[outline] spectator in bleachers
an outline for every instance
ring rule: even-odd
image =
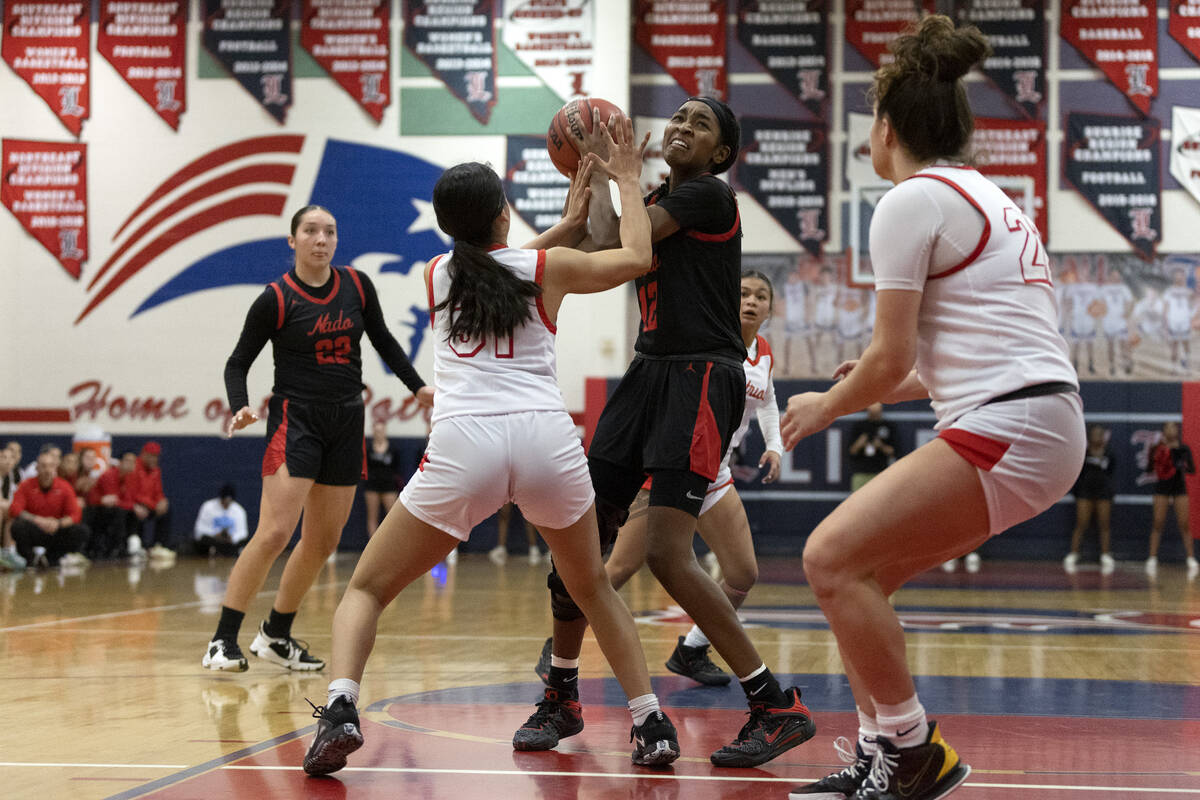
[[[61,561],[70,566],[87,562],[80,553],[89,536],[89,530],[81,522],[81,511],[72,486],[57,475],[59,457],[51,448],[43,447],[37,459],[37,476],[21,481],[9,509],[12,517],[12,535],[20,555],[35,566],[55,566]]]
[[[194,534],[197,553],[210,555],[236,556],[241,546],[249,536],[246,511],[236,500],[236,490],[231,484],[221,486],[217,497],[207,500],[201,505],[194,527]]]
[[[138,542],[129,541],[131,555],[144,549],[152,559],[168,561],[175,559],[175,552],[167,547],[171,539],[169,502],[163,491],[161,470],[159,463],[161,448],[158,442],[150,441],[143,446],[133,476],[132,492],[133,510],[139,530]]]
[[[23,570],[27,563],[17,552],[11,534],[11,520],[9,514],[9,508],[19,482],[13,468],[12,451],[7,448],[0,450],[0,568],[12,570]]]
[[[19,471],[21,481],[37,476],[38,473],[36,460],[32,461],[24,467],[20,467],[20,457],[21,455],[20,446],[18,445],[16,466]],[[56,471],[62,456],[62,451],[60,447],[52,443],[43,443],[39,450],[39,456],[43,453],[50,453],[54,455]]]
[[[135,552],[141,552],[140,539],[137,535],[133,513],[132,482],[137,463],[137,455],[131,451],[123,453],[118,464],[107,468],[92,485],[87,494],[84,518],[92,532],[90,548],[94,558],[114,558],[127,554],[127,541],[132,537],[139,544]]]

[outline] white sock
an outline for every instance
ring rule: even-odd
[[[328,697],[327,704],[331,704],[337,696],[342,696],[348,699],[352,704],[357,705],[359,698],[360,688],[360,684],[356,681],[344,678],[342,679],[335,679],[330,682],[328,686]]]
[[[560,657],[556,655],[551,655],[551,666],[556,668],[571,669],[579,669],[580,658],[569,659]]]
[[[660,710],[659,702],[656,694],[650,693],[629,700],[628,704],[633,720],[634,726],[639,726],[645,723],[649,716],[655,712]]]
[[[860,708],[856,708],[859,721],[858,745],[866,755],[873,756],[878,749],[876,738],[881,733],[875,717],[869,715]]]
[[[915,694],[901,704],[889,705],[874,701],[876,712],[876,721],[881,735],[899,748],[914,747],[925,743],[929,729],[924,708]]]
[[[748,675],[743,677],[741,676],[738,677],[739,682],[744,683],[756,677],[767,670],[765,663],[753,671]]]
[[[693,625],[684,640],[683,645],[691,647],[706,647],[710,645],[710,642],[697,625]]]

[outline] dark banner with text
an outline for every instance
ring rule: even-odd
[[[1061,25],[1062,37],[1099,69],[1143,115],[1149,114],[1151,101],[1157,95],[1158,77],[1157,8],[1155,0],[1063,0]]]
[[[1043,0],[1016,0],[999,4],[991,0],[957,0],[957,16],[960,22],[974,24],[987,37],[993,49],[993,54],[986,59],[982,68],[983,73],[995,85],[1030,119],[1038,119],[1045,94],[1045,20]]]
[[[300,43],[325,70],[378,123],[390,101],[390,5],[388,0],[304,0],[300,34]]]
[[[505,188],[507,199],[520,218],[539,233],[551,227],[560,220],[567,195],[570,181],[558,171],[549,157],[545,136],[508,136],[507,141],[507,153],[505,179]]]
[[[829,94],[827,0],[793,0],[782,2],[762,0],[737,0],[737,37],[750,54],[786,89],[816,117],[825,118],[825,102]]]
[[[186,85],[184,66],[187,13],[187,0],[169,0],[165,2],[128,2],[124,0],[101,0],[97,49],[123,78],[171,128],[178,130],[180,116],[186,109]]]
[[[845,36],[847,41],[876,68],[892,59],[887,51],[889,44],[900,35],[908,24],[918,20],[921,10],[932,14],[936,8],[934,0],[909,1],[903,0],[846,0]]]
[[[737,182],[809,253],[819,255],[827,238],[829,178],[828,165],[828,129],[824,123],[807,123],[776,119],[742,117],[742,146],[736,173]]]
[[[4,60],[48,105],[70,132],[77,137],[81,134],[82,122],[90,115],[89,78],[91,3],[77,2],[14,2],[10,0],[4,6],[3,42],[0,52]]]
[[[1172,0],[1169,4],[1168,32],[1195,60],[1200,61],[1200,0]]]
[[[634,39],[689,95],[727,99],[726,76],[726,0],[712,0],[682,4],[673,0],[635,0]]]
[[[1156,120],[1145,120],[1094,114],[1069,114],[1066,123],[1064,150],[1064,175],[1077,191],[1144,257],[1153,257],[1157,241],[1161,241],[1161,210],[1160,123]]]
[[[282,124],[292,101],[292,74],[290,28],[292,4],[289,0],[204,0],[203,45],[274,118]]]
[[[449,4],[428,0],[408,0],[404,4],[405,13],[404,44],[467,108],[479,124],[487,124],[496,101],[497,62],[495,24],[495,0],[479,0],[473,4]]]
[[[1049,243],[1047,192],[1046,127],[1043,122],[976,117],[971,149],[977,154],[977,167],[980,172],[997,182],[1027,214],[1037,227],[1044,242]]]
[[[88,259],[86,144],[45,142],[9,139],[4,139],[0,148],[3,166],[0,187],[0,201],[18,220],[24,229],[47,249],[73,278],[79,279],[83,262]]]

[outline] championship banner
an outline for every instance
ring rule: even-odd
[[[956,16],[960,22],[974,24],[987,37],[993,49],[993,54],[984,61],[982,68],[984,75],[999,89],[1030,119],[1037,119],[1045,96],[1045,21],[1043,0],[1019,0],[1009,3],[998,4],[991,0],[957,0]]]
[[[508,136],[507,141],[507,167],[504,177],[505,192],[509,202],[520,218],[536,231],[540,233],[551,227],[560,220],[568,192],[570,180],[558,172],[550,158],[544,136]]]
[[[1048,234],[1046,126],[1043,122],[976,117],[971,150],[977,153],[977,170],[997,182],[1031,218],[1041,234],[1043,241],[1048,244]]]
[[[1114,227],[1142,257],[1153,257],[1156,243],[1161,240],[1161,214],[1160,123],[1156,120],[1145,120],[1094,114],[1068,114],[1064,147],[1064,174],[1067,179],[1110,225]]]
[[[816,117],[824,118],[825,101],[829,94],[827,0],[793,0],[782,2],[765,2],[761,0],[737,0],[737,37],[750,54],[786,89]]]
[[[178,130],[180,114],[186,110],[186,87],[184,61],[188,6],[186,0],[168,0],[164,2],[129,2],[122,0],[101,0],[97,48],[123,78],[171,128]]]
[[[876,68],[892,59],[887,51],[888,45],[902,33],[908,23],[918,21],[922,10],[932,14],[936,8],[934,0],[858,0],[845,0],[846,12],[845,31],[846,40]]]
[[[480,124],[487,124],[496,101],[496,85],[497,63],[495,29],[495,0],[477,0],[472,6],[465,3],[451,5],[431,0],[405,0],[404,5],[405,20],[404,44],[465,105]]]
[[[82,263],[88,259],[86,144],[45,142],[9,139],[4,139],[0,145],[3,178],[0,184],[0,201],[18,220],[28,233],[43,245],[76,280],[80,277]]]
[[[739,155],[736,175],[738,183],[811,254],[818,256],[827,237],[829,180],[828,163],[828,127],[823,123],[808,123],[777,119],[742,117],[743,146]]]
[[[1200,61],[1200,0],[1170,0],[1168,5],[1169,13],[1167,30],[1170,36],[1176,40],[1195,60]]]
[[[591,79],[595,38],[595,3],[591,0],[540,0],[534,4],[527,0],[504,0],[503,42],[529,69],[564,101],[591,94]]]
[[[712,0],[682,4],[673,0],[636,0],[634,8],[634,40],[691,96],[706,96],[726,100],[726,0]]]
[[[390,102],[390,4],[388,0],[304,0],[300,32],[300,43],[326,72],[363,107],[378,124]]]
[[[283,123],[292,102],[291,89],[291,69],[290,28],[292,4],[289,0],[203,0],[203,45],[278,122]]]
[[[0,55],[9,65],[48,105],[70,132],[77,137],[81,134],[82,122],[90,113],[89,86],[90,28],[91,2],[14,2],[10,0],[4,6],[3,40]]]
[[[1174,106],[1172,117],[1172,136],[1169,167],[1171,175],[1200,203],[1200,109]]]
[[[1157,6],[1155,0],[1064,0],[1060,25],[1062,37],[1099,69],[1144,116],[1149,114],[1151,100],[1157,95],[1158,77]]]

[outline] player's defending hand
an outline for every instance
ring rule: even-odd
[[[231,438],[235,431],[242,429],[259,420],[258,415],[247,406],[240,408],[236,414],[232,416],[226,426],[225,434],[227,438]]]
[[[588,153],[593,153],[602,158],[607,158],[609,154],[608,144],[604,136],[606,124],[601,118],[600,108],[591,108],[592,119],[591,129],[579,131],[581,135],[576,137],[576,146],[581,155],[585,157]],[[609,117],[606,125],[610,128],[618,123],[618,116],[614,114]]]
[[[800,440],[829,426],[835,418],[826,411],[827,394],[820,392],[807,392],[791,396],[788,400],[786,410],[782,419],[781,432],[785,449],[790,451]]]
[[[572,175],[567,197],[562,214],[562,221],[568,225],[586,230],[591,192],[589,184],[595,168],[593,159],[586,156],[581,160],[579,169]]]
[[[605,127],[603,134],[609,149],[609,155],[606,161],[594,155],[597,166],[602,169],[614,180],[619,182],[623,180],[640,181],[643,155],[651,134],[646,133],[640,145],[635,144],[632,119],[625,117],[615,123],[612,133]]]
[[[779,478],[781,467],[781,458],[780,454],[769,450],[764,452],[759,462],[759,467],[767,466],[767,471],[762,479],[762,483],[773,483]]]
[[[434,403],[435,391],[433,386],[425,385],[418,390],[415,394],[416,400],[421,407],[428,408],[433,407]]]

